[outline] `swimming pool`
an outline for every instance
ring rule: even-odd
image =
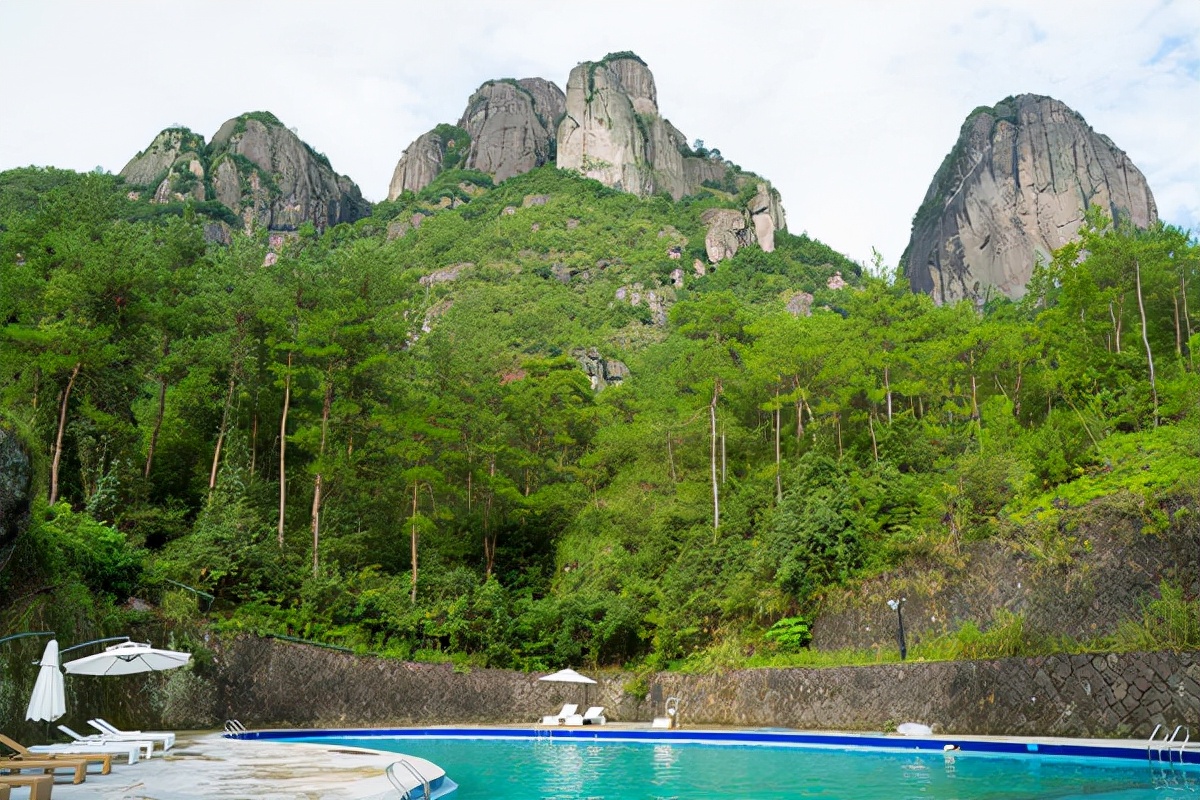
[[[803,734],[787,731],[699,732],[589,731],[442,728],[338,731],[272,731],[244,734],[243,738],[264,738],[366,748],[415,755],[440,765],[459,785],[458,800],[643,800],[650,797],[677,800],[813,798],[879,800],[955,798],[975,800],[1029,798],[1103,798],[1107,800],[1158,800],[1183,788],[1200,793],[1200,772],[1193,766],[1170,765],[1106,753],[1105,746],[1090,748],[1103,757],[1082,757],[1058,750],[1066,745],[1041,746],[1034,755],[1028,743],[979,740],[962,743],[972,749],[943,753],[943,741],[924,739],[907,741],[881,736]]]

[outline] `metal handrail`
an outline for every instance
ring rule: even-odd
[[[237,719],[226,720],[224,727],[225,732],[233,734],[246,732],[247,728]]]
[[[1184,750],[1190,740],[1190,727],[1185,728],[1185,738],[1179,747],[1179,762],[1181,766],[1183,763],[1183,756]]]
[[[1151,751],[1159,731],[1164,728],[1163,723],[1158,723],[1154,728],[1147,741],[1147,745],[1146,749],[1148,762],[1151,760]]]
[[[431,794],[429,781],[407,760],[401,759],[387,766],[385,773],[389,780],[401,795],[402,800],[413,800],[412,789],[406,788],[401,780],[394,774],[398,767],[403,767],[413,777],[419,781],[423,792],[422,796],[423,800],[429,800]]]

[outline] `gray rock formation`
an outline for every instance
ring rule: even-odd
[[[185,128],[167,128],[158,134],[147,149],[141,152],[128,162],[119,174],[131,186],[154,190],[153,202],[163,203],[190,198],[200,201],[207,200],[205,182],[206,145],[203,137]]]
[[[540,78],[529,78],[518,81],[490,81],[482,85],[472,96],[458,124],[471,137],[465,167],[492,174],[497,182],[524,173],[553,160],[555,141],[555,124],[565,109],[565,96],[555,84]]]
[[[575,170],[608,186],[643,196],[667,190],[676,200],[687,193],[681,149],[686,145],[686,138],[659,114],[654,78],[644,62],[631,54],[616,54],[597,62],[582,62],[572,70],[567,83],[565,115],[558,128],[558,168]]]
[[[389,188],[388,200],[394,200],[405,191],[419,191],[429,185],[440,172],[446,155],[447,141],[435,131],[431,131],[419,137],[405,149],[394,171]]]
[[[910,241],[900,262],[914,292],[930,293],[939,304],[998,293],[1014,299],[1023,295],[1035,263],[1074,238],[1089,206],[1098,204],[1110,214],[1129,218],[1140,227],[1157,221],[1156,204],[1143,175],[1110,139],[1092,130],[1079,114],[1053,98],[1021,94],[989,108],[976,109],[964,123],[957,143],[941,165],[914,220]]]
[[[488,80],[472,94],[457,126],[441,125],[417,138],[403,153],[395,169],[389,189],[389,200],[393,200],[405,191],[417,192],[429,185],[443,170],[458,166],[491,174],[497,182],[528,171],[554,160],[556,124],[563,112],[565,102],[563,93],[554,83],[540,78]]]
[[[757,190],[743,210],[725,208],[709,209],[702,214],[701,220],[707,227],[705,243],[708,259],[712,264],[731,257],[742,247],[756,243],[766,252],[774,251],[774,235],[776,230],[782,228],[783,212],[778,193],[765,181],[757,183]]]
[[[209,149],[211,179],[216,198],[242,217],[247,226],[256,223],[272,230],[295,230],[305,222],[311,222],[320,230],[344,222],[352,222],[370,213],[370,205],[364,200],[358,187],[348,178],[335,173],[326,157],[316,152],[270,113],[256,112],[237,117],[226,122],[212,139]]]
[[[611,359],[605,359],[596,347],[575,349],[570,352],[584,371],[589,377],[593,390],[599,391],[609,385],[619,384],[631,374],[628,368],[622,361]]]

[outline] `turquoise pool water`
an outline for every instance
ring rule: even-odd
[[[1160,800],[1200,789],[1200,774],[1193,769],[1151,767],[1147,762],[1028,756],[998,756],[956,753],[863,751],[817,748],[533,739],[514,740],[449,738],[335,737],[326,736],[291,739],[404,753],[434,761],[459,785],[458,800],[774,800],[778,798],[824,798],[842,800],[925,800],[951,798],[975,800],[1037,798],[1103,798],[1107,800]]]

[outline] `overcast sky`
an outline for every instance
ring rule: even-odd
[[[448,2],[95,2],[91,0],[0,0],[0,169],[33,164],[117,172],[163,128],[180,123],[210,139],[224,120],[250,110],[270,110],[359,185],[370,200],[383,200],[399,154],[414,138],[439,122],[456,122],[473,90],[488,78],[541,76],[563,87],[572,66],[613,51],[634,50],[648,63],[656,79],[660,109],[682,132],[772,180],[783,196],[791,232],[806,232],[858,260],[868,262],[874,246],[894,265],[906,245],[912,216],[969,111],[1026,92],[1050,95],[1068,104],[1127,153],[1147,177],[1164,220],[1200,232],[1200,0],[1115,0],[799,2],[726,0],[722,2],[479,0]]]

